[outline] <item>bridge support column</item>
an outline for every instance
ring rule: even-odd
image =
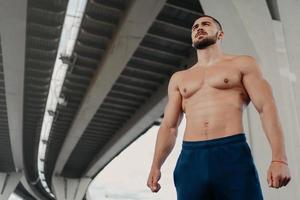
[[[90,178],[82,178],[74,179],[62,177],[55,176],[52,180],[52,188],[56,197],[57,200],[82,200],[83,198],[86,193],[87,188],[92,179]]]
[[[14,191],[22,176],[22,173],[18,172],[13,172],[11,173],[0,173],[0,200],[7,200],[13,192]]]

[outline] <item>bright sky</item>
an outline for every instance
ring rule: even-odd
[[[90,200],[96,200],[100,199],[107,200],[141,200],[139,199],[148,200],[157,200],[176,199],[176,193],[173,178],[173,171],[180,152],[185,124],[185,118],[184,116],[178,130],[178,136],[176,144],[173,150],[162,167],[161,172],[161,178],[159,182],[162,187],[158,193],[152,193],[146,185],[149,172],[152,162],[156,138],[159,126],[155,126],[151,128],[142,136],[121,153],[109,164],[97,176],[91,184],[88,190],[87,199]]]
[[[17,195],[13,193],[12,193],[9,198],[8,200],[24,200],[22,198]]]

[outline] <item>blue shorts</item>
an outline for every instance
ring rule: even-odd
[[[256,168],[254,164],[250,149],[246,141],[245,133],[241,133],[236,135],[204,141],[183,141],[182,149],[177,161],[174,171],[173,176],[177,194],[177,200],[262,200],[263,198],[262,192]]]

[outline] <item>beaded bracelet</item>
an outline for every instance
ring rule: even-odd
[[[288,163],[284,161],[280,160],[273,160],[270,162],[277,162],[282,163],[286,165],[288,165]]]

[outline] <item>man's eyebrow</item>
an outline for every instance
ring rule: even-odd
[[[203,24],[204,23],[212,23],[209,21],[202,21],[201,23]]]
[[[211,24],[213,22],[207,21],[202,21],[201,24],[207,23]],[[199,24],[197,23],[193,25],[192,28],[192,29],[197,25]]]

